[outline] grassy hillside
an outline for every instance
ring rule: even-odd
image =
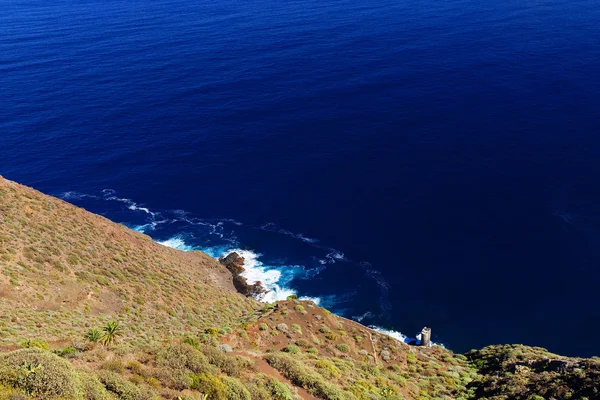
[[[235,292],[230,271],[202,252],[182,252],[154,243],[150,238],[111,221],[0,177],[0,399],[118,399],[135,400],[158,399],[270,399],[287,400],[310,399],[348,400],[361,399],[535,399],[599,398],[599,360],[569,359],[524,346],[495,346],[460,356],[439,347],[413,347],[331,313],[313,303],[292,298],[273,304],[262,304]]]
[[[549,352],[541,348],[518,345],[507,345],[503,346],[490,346],[480,350],[475,350],[465,354],[478,370],[479,374],[472,386],[476,388],[475,392],[476,398],[527,400],[556,399],[600,399],[600,358],[584,359],[563,357]]]
[[[244,314],[252,311],[258,306],[255,301],[238,295],[232,286],[230,273],[216,261],[203,253],[197,251],[185,253],[155,243],[149,237],[62,201],[9,181],[0,177],[0,345],[16,344],[24,339],[40,337],[53,341],[68,338],[81,338],[87,329],[110,320],[120,320],[126,327],[126,339],[134,343],[145,344],[158,340],[177,338],[215,326],[225,326],[237,323]]]

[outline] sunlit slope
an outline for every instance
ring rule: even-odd
[[[214,326],[233,325],[244,314],[256,307],[256,302],[238,294],[232,285],[230,273],[214,259],[199,251],[181,252],[156,243],[146,236],[65,202],[0,177],[0,345],[14,343],[33,337],[43,337],[47,340],[80,337],[91,326],[106,320],[121,320],[127,327],[126,331],[132,341],[146,342],[150,340],[167,339]]]

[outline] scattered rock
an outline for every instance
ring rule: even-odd
[[[380,356],[383,360],[387,362],[388,361],[391,359],[391,353],[390,351],[386,349],[387,350],[383,350],[380,352]]]
[[[220,344],[219,346],[219,350],[226,353],[231,353],[233,350],[231,346],[227,344]]]

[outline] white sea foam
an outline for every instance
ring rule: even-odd
[[[248,250],[236,249],[229,249],[226,253],[234,251],[244,258],[244,271],[241,275],[247,279],[248,284],[254,284],[260,281],[269,292],[259,297],[259,300],[270,303],[280,300],[285,300],[288,296],[297,294],[293,289],[283,287],[278,284],[282,276],[281,271],[266,266],[258,259],[261,255]]]
[[[73,191],[68,191],[60,194],[59,197],[64,200],[80,200],[84,198],[90,198],[97,199],[97,197],[92,195],[85,194]]]
[[[369,328],[392,337],[405,343],[409,343],[414,342],[414,344],[419,345],[421,342],[421,333],[419,333],[413,338],[407,336],[398,331],[390,330],[382,328],[375,326],[369,326]],[[443,344],[431,341],[431,346],[439,346],[443,348],[447,348]]]
[[[141,207],[137,206],[134,202],[134,204],[130,204],[128,207],[128,209],[135,211],[142,211],[148,214],[153,215],[155,214],[149,210],[149,209],[145,207]]]
[[[410,342],[410,338],[400,332],[386,329],[375,326],[369,326],[369,328],[381,333],[392,337],[404,343]]]
[[[315,303],[316,305],[320,305],[321,301],[322,300],[318,297],[302,296],[298,298],[300,299],[299,300],[307,301],[311,301]]]
[[[210,233],[232,244],[201,249],[216,259],[233,251],[238,252],[245,260],[244,266],[245,270],[243,274],[249,284],[260,282],[269,291],[258,299],[265,302],[274,302],[280,300],[285,300],[288,296],[297,294],[295,290],[284,286],[296,276],[306,278],[310,278],[322,271],[329,264],[348,261],[343,252],[319,244],[319,240],[307,237],[300,233],[294,233],[278,227],[273,223],[269,223],[256,228],[289,236],[302,241],[310,245],[328,251],[322,259],[314,259],[321,264],[320,268],[307,270],[300,266],[268,266],[259,260],[261,255],[248,250],[243,250],[236,248],[239,244],[233,232],[225,232],[224,223],[242,226],[241,222],[231,219],[204,220],[199,218],[190,217],[188,213],[182,210],[172,210],[168,212],[176,216],[176,219],[155,221],[156,216],[164,213],[154,212],[130,199],[118,197],[113,189],[104,189],[102,197],[94,196],[72,191],[63,193],[59,196],[66,200],[80,200],[84,198],[102,199],[110,201],[115,201],[125,204],[129,210],[143,212],[149,216],[146,224],[138,225],[131,228],[141,233],[156,229],[157,225],[167,222],[184,222],[194,225],[202,225],[210,228]],[[390,306],[387,300],[390,288],[380,272],[373,268],[368,262],[359,263],[365,272],[366,276],[374,280],[379,286],[381,290],[380,306],[388,310]],[[171,238],[157,242],[163,245],[180,250],[187,251],[195,250],[194,246],[188,245],[180,234]],[[371,326],[372,329],[395,338],[403,342],[420,342],[420,334],[415,338],[411,338],[397,331]],[[318,305],[329,307],[333,304],[339,302],[340,298],[335,296],[315,297],[303,296],[299,299],[312,301]],[[571,215],[554,213],[566,222],[571,222]],[[359,322],[372,314],[368,312],[352,318]],[[432,342],[432,344],[442,346],[442,344]],[[289,275],[286,270],[290,270]]]
[[[233,248],[221,247],[202,248],[201,250],[213,257],[218,258],[226,255],[232,252],[236,252],[244,258],[244,267],[245,271],[241,274],[246,279],[248,284],[253,284],[259,282],[269,291],[261,296],[257,300],[270,303],[281,300],[285,300],[289,295],[296,295],[296,291],[292,289],[281,286],[279,281],[283,278],[280,270],[266,266],[258,259],[261,255],[248,250]],[[194,250],[194,247],[186,244],[182,236],[176,236],[166,240],[157,242],[163,245],[180,250],[187,251]],[[303,297],[302,299],[310,300],[319,305],[320,299],[313,297]]]
[[[175,237],[168,239],[164,241],[158,241],[159,244],[176,249],[185,251],[189,251],[194,250],[194,247],[187,244],[185,242],[181,236],[175,236]]]
[[[156,213],[151,211],[146,207],[140,207],[137,203],[130,199],[117,197],[115,194],[116,192],[112,189],[104,189],[102,191],[106,200],[117,201],[126,204],[128,209],[134,211],[141,211],[145,213],[154,217]]]
[[[293,237],[306,243],[315,244],[319,242],[318,239],[311,238],[306,236],[301,233],[294,233],[290,231],[280,228],[278,228],[276,224],[271,222],[261,226],[260,229],[271,232],[275,232],[289,236]]]
[[[132,229],[139,232],[144,233],[148,231],[149,230],[155,230],[158,225],[170,222],[169,220],[162,220],[158,221],[153,221],[146,224],[133,226],[130,228]]]
[[[143,224],[145,225],[140,225],[132,226],[131,229],[138,232],[145,233],[148,228],[150,228],[150,224]]]
[[[363,314],[358,316],[353,316],[352,319],[358,322],[361,322],[364,318],[372,316],[372,313],[368,311]]]

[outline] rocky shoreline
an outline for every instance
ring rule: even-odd
[[[233,284],[237,291],[247,297],[259,298],[263,294],[267,293],[267,289],[263,286],[261,282],[257,282],[253,284],[249,284],[246,278],[242,275],[245,270],[244,266],[244,258],[236,252],[231,252],[227,256],[219,258],[219,262],[231,272],[233,279]]]

